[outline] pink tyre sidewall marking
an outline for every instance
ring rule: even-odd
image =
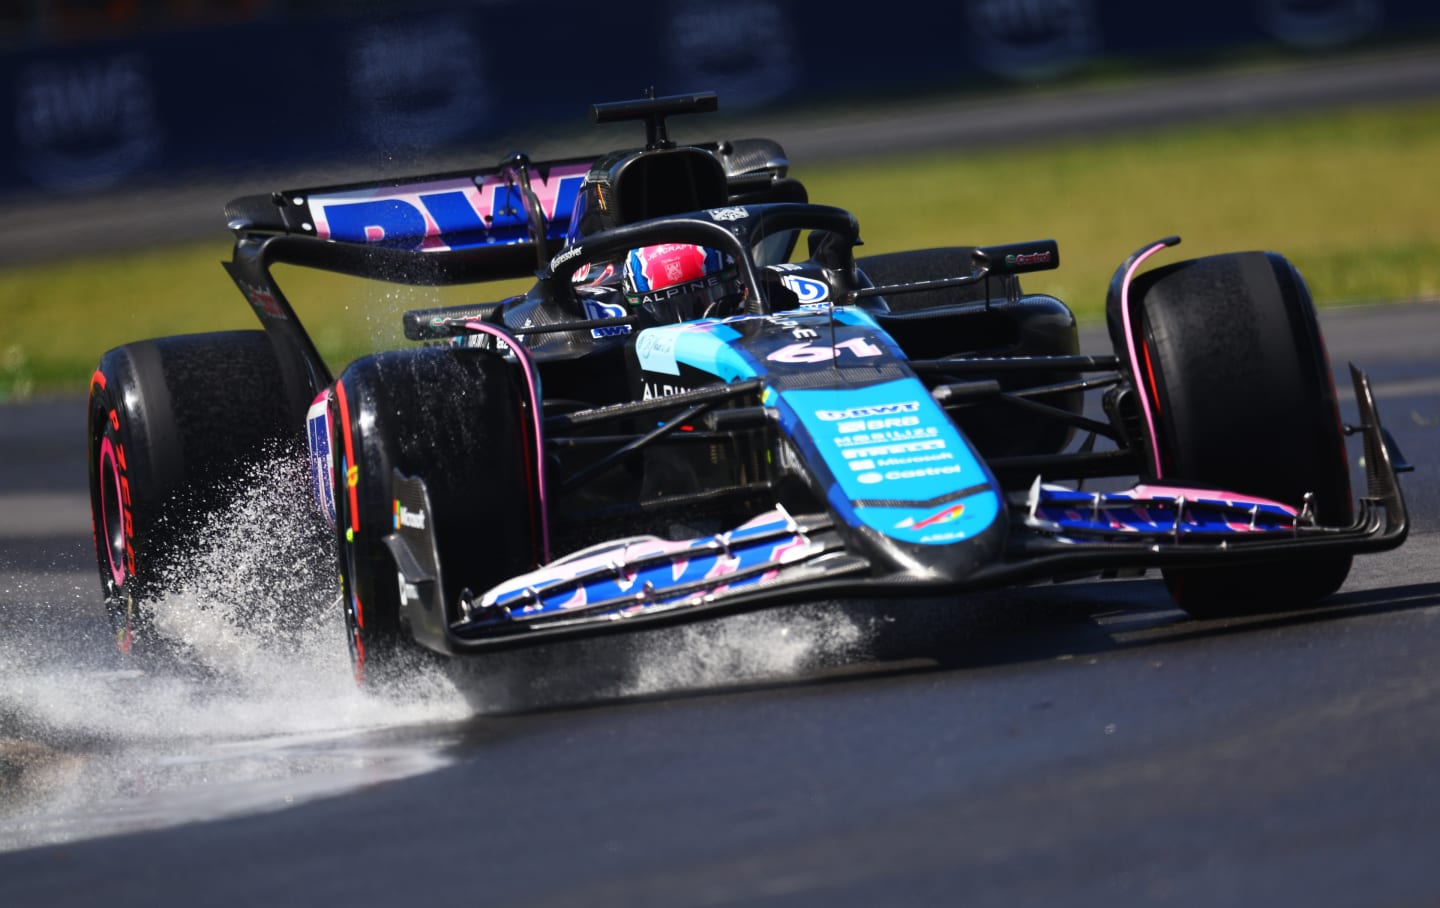
[[[123,503],[120,470],[111,439],[107,436],[101,440],[99,459],[102,531],[105,539],[105,546],[112,576],[117,586],[122,586],[127,578],[123,557],[117,565],[115,557],[115,548],[112,541],[110,522],[111,509],[106,506],[106,486],[107,478],[113,478],[114,498],[118,513],[123,513]],[[123,526],[119,529],[123,532]]]
[[[1156,253],[1167,247],[1167,243],[1161,242],[1153,245],[1135,258],[1123,277],[1120,304],[1123,327],[1132,372],[1137,384],[1136,390],[1143,412],[1154,458],[1154,468],[1156,479],[1163,477],[1157,430],[1151,404],[1141,379],[1147,372],[1142,371],[1131,320],[1129,292],[1131,283],[1141,264]]]

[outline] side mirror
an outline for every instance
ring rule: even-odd
[[[1054,239],[989,246],[976,248],[972,253],[972,262],[977,270],[984,270],[993,275],[1014,275],[1045,270],[1053,270],[1059,266],[1058,244]]]

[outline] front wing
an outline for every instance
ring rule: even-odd
[[[1139,486],[1123,492],[1081,492],[1036,481],[1028,492],[1009,501],[1011,536],[1003,557],[976,570],[961,582],[933,580],[902,572],[876,576],[873,564],[845,548],[830,514],[792,515],[777,507],[728,533],[673,542],[649,536],[618,540],[575,553],[476,596],[467,593],[447,601],[429,528],[400,527],[386,539],[400,569],[402,608],[419,642],[445,653],[470,653],[674,623],[791,603],[837,599],[934,596],[1043,580],[1176,566],[1197,567],[1378,551],[1398,546],[1408,533],[1408,518],[1396,473],[1404,469],[1378,417],[1367,376],[1351,366],[1361,420],[1353,431],[1363,435],[1367,487],[1349,527],[1318,526],[1308,510],[1261,499],[1207,490]],[[420,507],[428,505],[421,480],[397,476],[398,487]]]

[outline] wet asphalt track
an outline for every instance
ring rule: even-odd
[[[11,747],[0,842],[0,905],[298,904],[671,905],[1416,905],[1440,903],[1440,671],[1440,304],[1326,312],[1323,320],[1335,364],[1352,359],[1371,369],[1384,417],[1417,470],[1404,480],[1416,527],[1400,551],[1359,561],[1345,589],[1321,610],[1242,621],[1193,622],[1170,607],[1157,580],[1049,587],[969,601],[787,611],[762,619],[728,619],[692,638],[681,632],[605,642],[492,664],[489,716],[403,710],[312,735],[282,720],[321,697],[317,677],[257,698],[271,712],[257,721],[230,692],[189,681],[178,702],[140,689],[119,711],[201,714],[213,702],[217,729],[178,742],[25,708],[14,678],[0,679],[0,716],[44,748],[27,763]],[[125,680],[92,681],[112,668],[92,599],[77,401],[0,407],[0,572],[0,652],[45,655],[79,697],[125,697]],[[12,809],[33,791],[71,793],[50,813]],[[618,699],[585,697],[590,687],[643,692]],[[27,849],[42,834],[74,842]],[[69,693],[28,687],[37,699]]]

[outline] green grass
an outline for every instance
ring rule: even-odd
[[[931,155],[808,171],[805,179],[815,199],[839,199],[859,217],[868,253],[947,243],[989,243],[1053,237],[1060,242],[1061,269],[1026,278],[1027,287],[1057,294],[1085,317],[1101,312],[1106,284],[1119,261],[1144,242],[1174,233],[1185,239],[1177,254],[1187,257],[1241,249],[1269,249],[1286,254],[1300,268],[1320,304],[1440,297],[1440,183],[1428,176],[1440,151],[1440,103],[1267,121],[1252,121],[957,156]]]
[[[1185,244],[1168,259],[1242,249],[1271,249],[1285,254],[1301,269],[1321,305],[1440,297],[1440,183],[1432,175],[1440,155],[1440,103],[1433,102],[1282,118],[1259,119],[978,152],[908,155],[796,169],[815,201],[846,206],[859,216],[867,254],[940,245],[1056,238],[1061,246],[1061,269],[1026,277],[1028,289],[1056,294],[1087,319],[1101,313],[1106,285],[1116,264],[1141,244],[1168,234],[1182,234]],[[230,254],[224,241],[0,270],[0,398],[40,391],[81,391],[103,350],[138,337],[255,326],[254,316],[218,263]],[[400,343],[398,313],[405,308],[502,296],[497,288],[415,289],[290,269],[276,273],[326,357],[339,362],[359,351]]]

